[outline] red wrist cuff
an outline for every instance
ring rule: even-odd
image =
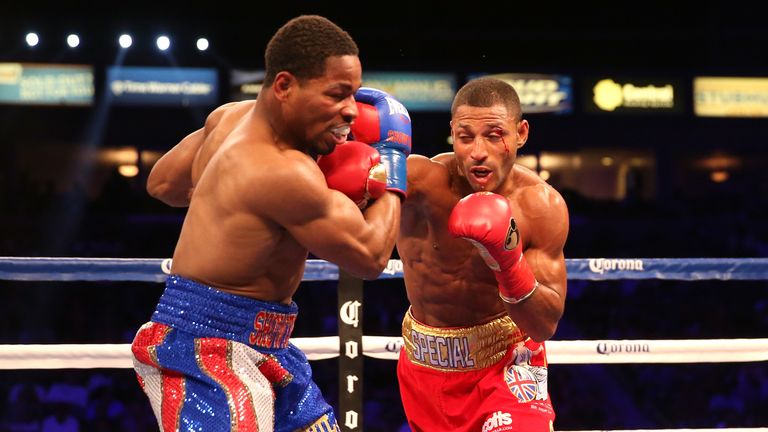
[[[521,302],[532,295],[538,285],[534,274],[522,254],[518,263],[505,271],[495,272],[501,298],[508,303],[512,304]]]

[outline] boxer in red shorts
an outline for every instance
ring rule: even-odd
[[[553,335],[564,308],[566,289],[566,271],[563,250],[569,227],[567,207],[560,195],[534,172],[515,163],[517,151],[528,139],[529,123],[523,118],[516,90],[502,80],[481,77],[466,84],[455,96],[451,111],[451,133],[454,151],[429,158],[412,154],[407,161],[407,197],[403,204],[397,247],[404,266],[404,278],[411,307],[403,320],[404,347],[398,365],[398,379],[406,416],[413,431],[471,431],[475,432],[508,431],[552,431],[555,416],[547,390],[547,363],[544,342]]]

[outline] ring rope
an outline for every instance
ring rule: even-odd
[[[587,258],[581,259],[566,259],[566,267],[569,280],[598,280],[653,279],[694,281],[701,280],[768,280],[768,258]],[[39,281],[119,281],[164,282],[171,269],[171,259],[101,258],[14,257],[0,257],[0,280]],[[339,280],[339,271],[336,265],[323,260],[307,260],[303,281]],[[402,261],[391,259],[379,279],[403,278]]]
[[[603,364],[751,362],[768,361],[768,338],[756,339],[700,339],[678,340],[597,340],[547,341],[548,361],[552,364]],[[17,345],[0,345],[0,369],[56,369],[79,368],[133,368],[129,344],[21,344]],[[339,357],[339,336],[326,337],[292,338],[291,342],[304,351],[309,360],[321,360]],[[363,336],[363,355],[374,358],[388,360],[397,360],[403,341],[401,337],[375,336]],[[728,352],[728,360],[723,360],[721,352]]]
[[[627,363],[706,363],[768,361],[768,339],[698,339],[694,340],[583,340],[547,342],[549,362],[564,364]],[[704,280],[768,280],[768,258],[634,258],[627,259],[592,258],[565,260],[569,280],[593,280],[654,279],[691,281]],[[119,281],[164,282],[171,269],[172,259],[11,257],[0,257],[0,280],[33,281]],[[133,368],[130,344],[52,344],[48,345],[0,345],[0,369]],[[330,359],[339,356],[339,336],[290,339],[312,360]],[[396,360],[404,341],[399,337],[377,336],[363,336],[363,355],[386,360]],[[339,280],[339,271],[337,265],[321,260],[307,260],[303,281]],[[674,429],[588,430],[571,432],[711,432],[721,431],[768,432],[768,428],[728,428],[722,429]],[[402,278],[402,261],[390,260],[380,279]],[[728,360],[722,360],[720,353],[729,352]]]

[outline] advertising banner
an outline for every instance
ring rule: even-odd
[[[54,105],[66,105],[85,106],[92,105],[94,95],[93,72],[91,66],[79,65],[9,63],[0,63],[0,104]]]
[[[243,70],[235,69],[231,71],[230,80],[230,101],[239,101],[256,99],[261,90],[265,74],[265,70]]]
[[[483,76],[496,78],[507,82],[514,87],[518,94],[524,114],[543,113],[566,114],[572,112],[573,106],[573,95],[572,80],[571,76],[527,73],[502,73],[493,75],[479,74],[469,75],[469,80]]]
[[[107,96],[112,104],[120,105],[169,106],[212,106],[218,104],[218,77],[216,69],[200,68],[140,67],[110,67],[107,71]]]
[[[768,78],[707,77],[695,77],[694,82],[694,112],[697,116],[708,117],[768,117]]]
[[[363,86],[376,88],[388,92],[401,102],[409,111],[449,111],[452,101],[457,89],[457,81],[455,75],[446,73],[406,73],[372,72],[363,74]]]
[[[677,79],[603,76],[585,80],[584,95],[584,108],[586,112],[594,113],[639,114],[682,114],[684,107],[680,96],[682,85]]]

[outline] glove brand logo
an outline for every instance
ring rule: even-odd
[[[389,110],[389,115],[394,115],[396,114],[404,116],[410,121],[410,117],[408,112],[404,106],[400,102],[389,97],[385,97]]]
[[[359,320],[359,309],[361,305],[360,301],[355,300],[345,302],[340,309],[340,317],[342,321],[346,324],[351,325],[355,328],[359,327],[358,326]]]
[[[517,230],[516,222],[514,218],[510,218],[509,227],[506,236],[504,246],[505,250],[513,250],[518,246],[520,238],[518,228]]]
[[[512,425],[513,421],[510,413],[499,411],[495,411],[484,423],[482,428],[482,432],[492,432],[499,431],[512,430],[512,427],[505,427]]]
[[[407,133],[394,130],[388,130],[386,142],[390,142],[407,146],[410,148],[412,143],[411,140],[411,136]]]
[[[608,355],[620,353],[639,353],[643,352],[646,353],[650,352],[650,347],[648,343],[633,343],[599,342],[596,347],[596,350],[598,354]]]
[[[599,258],[595,259],[589,259],[589,270],[594,273],[603,274],[607,271],[613,271],[617,270],[622,271],[644,271],[643,260],[639,259],[610,259]]]

